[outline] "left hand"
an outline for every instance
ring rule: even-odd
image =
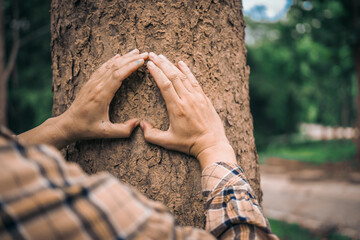
[[[61,116],[63,124],[62,131],[64,131],[70,141],[83,139],[104,138],[124,138],[130,136],[134,128],[139,125],[139,120],[135,118],[122,123],[112,123],[109,118],[109,106],[112,99],[124,80],[141,66],[148,57],[148,52],[139,54],[139,50],[136,49],[123,56],[116,55],[105,63],[97,70],[93,73],[88,81],[82,88],[74,101],[68,110]]]

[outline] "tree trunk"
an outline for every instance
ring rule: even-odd
[[[246,54],[244,34],[245,23],[243,17],[241,1],[236,0],[216,1],[201,0],[197,1],[160,1],[90,0],[86,1],[62,0],[52,0],[51,11],[54,104],[53,115],[59,115],[69,107],[82,86],[87,80],[92,72],[108,59],[118,53],[123,54],[135,48],[142,52],[146,51],[165,54],[173,62],[183,60],[190,66],[206,93],[212,101],[225,126],[227,135],[237,154],[238,162],[244,169],[260,201],[261,197],[258,160],[253,134],[253,125],[249,107],[249,69],[246,65]],[[145,142],[141,130],[137,128],[130,139],[81,141],[68,147],[65,151],[67,160],[77,162],[89,173],[107,170],[122,181],[135,187],[150,198],[163,202],[175,216],[180,224],[202,227],[204,223],[203,207],[200,178],[201,174],[198,162],[193,158],[177,152],[169,151]],[[168,127],[169,121],[164,102],[156,85],[144,66],[143,67],[125,81],[112,102],[110,109],[110,117],[113,122],[122,122],[133,117],[149,120],[155,126],[165,131]]]

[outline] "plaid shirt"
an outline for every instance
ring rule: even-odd
[[[279,239],[271,233],[269,225],[241,168],[237,166],[221,162],[211,165],[202,172],[202,180],[203,194],[206,199],[206,231],[190,227],[177,226],[173,217],[163,204],[150,200],[134,189],[120,182],[108,173],[101,173],[90,176],[84,173],[77,164],[65,162],[57,150],[45,145],[24,146],[12,137],[3,127],[0,136],[0,239],[214,239],[214,237],[221,239]]]

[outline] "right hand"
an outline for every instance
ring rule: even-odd
[[[74,140],[85,139],[108,138],[124,138],[129,137],[135,127],[139,125],[140,121],[136,118],[128,120],[124,123],[111,123],[109,116],[109,110],[110,104],[116,92],[120,87],[125,79],[136,70],[143,65],[148,56],[147,52],[140,54],[138,49],[136,49],[122,56],[117,55],[106,62],[92,74],[90,78],[84,85],[68,110],[63,115],[63,119],[68,119],[67,130]]]
[[[168,149],[175,150],[191,155],[197,158],[203,168],[210,163],[218,161],[231,161],[236,163],[234,152],[227,139],[221,120],[208,97],[204,93],[199,84],[185,63],[181,61],[178,63],[179,69],[162,55],[157,56],[156,54],[150,52],[149,56],[150,60],[147,65],[150,72],[157,84],[165,101],[169,115],[170,125],[168,131],[162,131],[154,127],[146,121],[142,121],[140,125],[143,131],[146,141],[163,147]]]

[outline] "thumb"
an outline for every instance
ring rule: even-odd
[[[168,143],[169,145],[170,140],[169,133],[166,131],[162,131],[153,127],[151,124],[146,121],[141,121],[140,126],[142,130],[144,133],[144,137],[147,142],[167,148]]]
[[[135,119],[131,119],[123,123],[111,123],[109,127],[110,128],[109,131],[108,137],[111,138],[125,138],[130,137],[130,136],[132,132],[140,123],[140,122],[138,119],[134,118]]]

